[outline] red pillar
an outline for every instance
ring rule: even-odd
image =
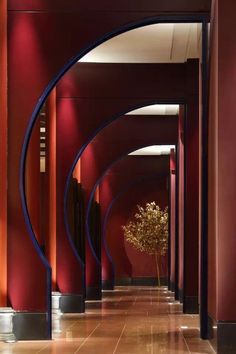
[[[43,244],[41,232],[40,227],[40,214],[41,192],[41,187],[40,164],[40,116],[35,125],[31,136],[27,153],[26,165],[25,176],[25,184],[27,204],[30,219],[35,235],[40,246]]]
[[[114,267],[112,262],[108,255],[108,251],[106,242],[105,237],[105,222],[106,212],[109,205],[109,202],[111,202],[113,195],[111,185],[109,179],[109,174],[107,174],[100,183],[101,209],[102,232],[102,251],[101,255],[102,255],[101,259],[102,273],[102,288],[105,290],[113,290],[114,288],[114,278],[115,276],[114,271]]]
[[[66,114],[63,116],[63,109],[59,103],[58,105],[58,87],[57,90],[56,119],[56,203],[57,207],[56,214],[56,261],[57,283],[58,289],[61,293],[61,308],[62,312],[84,312],[84,267],[68,234],[64,220],[64,198],[68,174],[78,151],[81,141],[81,128],[79,124],[79,118],[73,114],[73,106],[70,101],[66,107]]]
[[[0,306],[6,306],[7,294],[7,192],[6,194],[7,188],[7,0],[1,0],[0,3],[0,118],[1,116],[0,123]]]
[[[198,280],[199,248],[199,167],[199,101],[198,97],[199,93],[199,80],[198,69],[199,71],[198,60],[194,61],[188,61],[187,66],[187,90],[188,94],[187,99],[187,111],[186,113],[184,138],[185,142],[185,157],[184,210],[184,266],[184,271],[183,284],[184,288],[183,309],[184,313],[198,313]]]
[[[85,259],[86,267],[85,265],[86,273],[86,299],[101,299],[102,294],[101,291],[101,265],[95,254],[95,252],[90,244],[88,237],[86,237],[86,255]],[[93,144],[89,144],[85,151],[83,153],[81,157],[81,181],[84,188],[85,202],[85,210],[87,210],[88,206],[91,189],[93,185],[92,181],[96,180],[94,176],[96,176],[98,166],[98,162],[96,160],[96,155]],[[99,199],[99,193],[97,188],[94,197]]]
[[[235,21],[236,2],[232,0],[223,2],[215,0],[214,14],[211,27],[212,31],[210,77],[209,132],[209,202],[208,206],[209,216],[208,231],[209,235],[208,252],[208,311],[210,319],[210,325],[214,326],[217,343],[217,353],[236,353],[236,311],[235,300],[236,286],[235,282],[236,274],[236,240],[235,235],[236,225],[235,208],[236,190],[235,185],[236,175],[235,152],[236,145],[235,141],[236,115],[235,95],[236,85],[236,64]]]
[[[178,282],[177,297],[182,303],[183,299],[183,295],[184,279],[183,281],[184,273],[184,107],[180,106],[179,120],[179,124],[178,153],[178,266]]]
[[[170,274],[170,290],[174,292],[175,286],[175,265],[176,267],[175,260],[175,248],[176,226],[176,167],[175,158],[176,158],[174,149],[171,149],[170,158],[170,206],[169,204],[170,212],[170,222],[169,220],[170,226]]]
[[[47,101],[46,108],[46,168],[45,172],[46,182],[46,188],[47,194],[45,207],[47,211],[47,215],[46,246],[46,255],[52,269],[52,289],[56,291],[56,215],[57,209],[56,186],[56,88],[51,93]]]

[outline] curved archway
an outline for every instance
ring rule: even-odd
[[[168,115],[164,116],[156,115],[148,116],[122,115],[114,118],[114,119],[106,128],[100,129],[100,135],[98,133],[94,142],[103,146],[107,141],[111,135],[111,129],[115,129],[117,137],[120,135],[121,141],[128,133],[131,134],[134,130],[133,138],[137,140],[133,141],[126,141],[126,148],[133,146],[133,150],[141,146],[147,145],[148,143],[155,144],[166,144],[171,143],[175,144],[177,140],[177,115],[170,116]],[[89,288],[91,283],[90,274],[93,274],[94,283],[100,283],[99,276],[100,262],[96,258],[97,269],[92,262],[87,262],[88,266],[87,284]],[[114,137],[114,147],[112,150],[113,142],[112,138],[112,145],[109,149],[109,154],[108,161],[114,158],[115,160],[119,157],[118,150],[121,154],[123,143],[115,143],[116,139]],[[78,158],[86,151],[85,149],[89,142],[79,152],[70,172],[70,173],[67,177],[67,188],[68,188],[72,175],[74,166]],[[67,199],[68,189],[67,189],[65,194],[64,207],[64,211],[65,223],[68,231],[69,231],[67,219]],[[97,258],[92,246],[90,237],[89,236],[89,226],[88,222],[86,226],[87,236],[87,240],[93,256]],[[92,188],[91,179],[88,178],[89,174],[88,171],[84,173],[84,178],[89,180],[85,186],[82,183],[86,190],[90,190]],[[100,150],[100,158],[97,167],[101,164],[105,166],[106,154],[103,154]],[[87,168],[91,168],[94,164],[93,163],[89,163]],[[98,173],[95,168],[93,173]],[[93,273],[89,270],[93,268]],[[91,198],[88,204],[92,202]],[[152,129],[148,128],[152,125]],[[87,161],[90,161],[89,156]],[[137,108],[137,106],[133,107],[131,108]],[[135,129],[135,124],[136,126],[136,132]]]
[[[50,84],[44,92],[35,108],[33,113],[28,127],[26,133],[23,145],[21,157],[20,168],[20,192],[23,212],[26,223],[27,228],[29,232],[30,238],[44,266],[48,277],[48,290],[50,289],[50,267],[38,246],[34,236],[33,230],[31,225],[27,208],[25,196],[24,177],[25,158],[30,134],[39,111],[46,98],[52,89],[64,73],[77,61],[79,57],[83,55],[92,48],[102,42],[102,40],[98,40],[97,42],[90,45],[77,56],[70,61],[62,70]],[[104,40],[110,38],[110,36],[115,35],[129,29],[137,27],[143,25],[147,25],[151,23],[156,23],[158,20],[157,18],[153,18],[148,20],[130,24],[118,30],[111,34],[110,33],[102,39]],[[48,291],[48,315],[50,312],[50,295]],[[173,17],[169,17],[168,20],[183,21],[182,19]],[[160,21],[166,22],[167,19],[163,20],[164,17],[158,19]],[[196,21],[196,18],[193,19]],[[186,20],[189,22],[189,19]]]
[[[170,21],[181,22],[196,22],[196,16],[184,18],[183,17],[177,18],[174,16],[169,16],[163,19],[163,16],[157,17],[128,24],[119,28],[112,32],[108,33],[103,37],[92,43],[82,50],[72,59],[67,63],[46,88],[35,107],[30,119],[26,132],[21,153],[20,166],[20,178],[19,187],[23,213],[27,229],[32,243],[46,271],[47,277],[47,299],[48,327],[48,334],[50,337],[50,330],[51,326],[50,322],[51,306],[51,269],[49,264],[38,244],[30,221],[26,200],[25,191],[25,163],[27,150],[31,133],[40,110],[49,94],[62,77],[79,59],[96,46],[112,37],[129,30],[143,26],[159,22],[161,23]],[[83,266],[71,243],[70,238],[69,239],[74,255],[82,268]],[[200,15],[199,22],[202,22],[202,17]]]

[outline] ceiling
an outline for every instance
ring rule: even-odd
[[[93,62],[116,63],[180,63],[184,62],[189,58],[200,58],[201,54],[201,24],[197,23],[164,23],[160,24],[149,25],[128,31],[120,35],[116,36],[97,47],[82,58],[79,62]]]
[[[169,155],[171,149],[175,149],[175,146],[173,145],[154,145],[139,149],[129,154],[130,155],[135,156],[140,156],[153,155],[151,156],[158,155]]]
[[[151,105],[136,109],[127,113],[127,115],[178,115],[179,113],[179,105],[169,104],[154,104],[156,105]]]

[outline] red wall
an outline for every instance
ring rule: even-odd
[[[107,223],[106,234],[106,238],[109,250],[115,265],[115,278],[134,277],[156,277],[156,270],[154,257],[147,255],[136,250],[124,240],[123,232],[121,226],[127,223],[137,210],[136,207],[137,204],[145,205],[145,203],[155,200],[162,208],[168,205],[168,192],[166,188],[166,178],[159,180],[155,178],[150,179],[135,183],[116,200],[111,210]],[[163,270],[162,275],[167,275],[166,260],[163,263]]]
[[[120,160],[107,170],[99,185],[100,195],[101,212],[102,220],[104,220],[105,215],[109,206],[112,201],[122,189],[130,183],[135,179],[139,179],[154,173],[158,176],[167,176],[167,173],[169,165],[169,157],[164,155],[162,156],[153,156],[149,155],[145,156],[136,155],[129,155],[131,156],[126,156]]]
[[[133,184],[146,177],[146,183],[147,181],[147,177],[155,173],[157,179],[162,177],[160,176],[167,176],[169,158],[166,156],[126,156],[111,167],[106,173],[99,185],[100,195],[100,200],[102,224],[103,228],[105,228],[106,217],[112,204],[112,203],[119,194]],[[102,252],[102,280],[113,280],[113,268],[107,254],[105,245],[103,242]]]

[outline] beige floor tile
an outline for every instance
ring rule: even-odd
[[[149,287],[118,287],[113,291],[104,291],[102,301],[86,302],[86,311],[85,315],[69,314],[61,316],[59,325],[62,332],[55,334],[53,341],[20,342],[12,344],[0,343],[0,354],[122,354],[159,354],[208,353],[215,353],[207,341],[199,340],[199,317],[195,315],[183,315],[182,310],[182,305],[175,301],[172,293],[165,288]]]

